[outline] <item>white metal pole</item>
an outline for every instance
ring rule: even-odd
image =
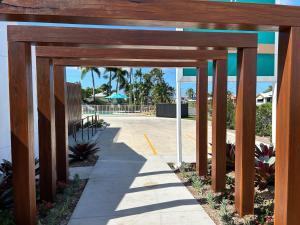
[[[177,144],[176,142],[177,156],[177,167],[180,167],[182,163],[182,141],[181,122],[181,86],[179,74],[176,70],[176,136]]]

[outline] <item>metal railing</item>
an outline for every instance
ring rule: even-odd
[[[72,133],[73,139],[74,137],[75,142],[77,142],[77,134],[80,129],[81,131],[81,138],[83,142],[85,140],[84,133],[85,129],[87,133],[87,140],[88,140],[96,134],[98,125],[99,117],[98,115],[92,115],[81,119],[81,120],[73,124]]]
[[[98,114],[102,115],[107,114],[107,115],[112,114],[124,114],[143,113],[151,113],[155,111],[155,106],[151,105],[82,105],[82,115]]]

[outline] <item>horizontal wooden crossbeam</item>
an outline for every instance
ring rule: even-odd
[[[63,58],[90,58],[113,59],[154,59],[177,60],[196,60],[203,61],[215,59],[226,59],[228,52],[224,50],[168,50],[146,49],[131,49],[109,48],[103,48],[99,49],[95,48],[61,47],[47,46],[42,47],[36,47],[36,56],[40,57]]]
[[[271,30],[276,30],[280,27],[300,26],[300,8],[292,6],[271,5],[259,4],[232,3],[204,1],[180,0],[153,0],[149,1],[139,0],[131,1],[133,0],[92,0],[88,1],[84,0],[68,0],[60,1],[46,0],[40,1],[8,0],[2,0],[0,7],[0,20],[21,21],[51,22],[60,23],[93,24],[156,26],[173,27],[197,27],[215,29]]]
[[[53,65],[74,66],[87,66],[94,67],[92,66],[105,67],[147,67],[168,68],[172,68],[183,67],[188,68],[197,67],[208,63],[206,62],[195,61],[193,62],[184,62],[176,61],[178,62],[166,61],[144,61],[116,60],[104,60],[90,59],[92,60],[84,59],[54,59],[53,63],[55,64]]]
[[[222,48],[237,47],[235,48],[252,47],[257,48],[257,35],[255,34],[228,33],[196,32],[161,31],[139,30],[109,29],[79,28],[53,27],[27,26],[8,26],[8,40],[18,42],[29,42],[38,44],[49,45],[81,46],[92,45],[111,45],[126,46],[130,45],[147,46],[162,46],[185,47],[201,47],[205,48],[209,47]]]

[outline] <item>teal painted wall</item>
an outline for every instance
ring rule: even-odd
[[[257,76],[273,76],[274,74],[274,55],[266,54],[259,54],[257,58]],[[237,54],[233,53],[228,55],[228,76],[236,76],[237,74]],[[184,68],[183,71],[184,76],[196,76],[196,69],[190,68]],[[208,71],[210,77],[213,73],[213,69],[212,62],[209,62]]]
[[[274,76],[274,54],[259,54],[257,57],[257,76]],[[275,32],[263,32],[245,31],[241,31],[247,33],[258,33],[258,44],[275,44]],[[228,54],[228,76],[236,76],[237,72],[236,70],[237,66],[237,59],[236,54]],[[201,29],[185,28],[184,31],[197,32],[241,32],[236,30],[215,30]],[[275,4],[275,0],[238,0],[236,2],[247,3],[270,4]],[[196,70],[194,69],[183,69],[183,76],[196,76]],[[209,76],[212,76],[213,66],[212,68],[212,63],[209,63]],[[216,0],[214,1],[227,2],[232,2],[229,0]]]

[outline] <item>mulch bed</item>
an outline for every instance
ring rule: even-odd
[[[90,155],[87,160],[83,161],[78,161],[70,163],[70,167],[85,167],[94,166],[99,158],[99,156],[97,155],[92,154],[94,155]]]
[[[270,225],[274,224],[273,220],[274,198],[274,187],[269,186],[264,190],[255,189],[255,215],[246,216],[242,218],[236,213],[234,205],[234,172],[227,173],[226,186],[226,190],[222,193],[213,193],[211,188],[210,167],[209,168],[208,176],[199,178],[195,173],[195,164],[189,164],[185,163],[184,168],[179,169],[175,169],[174,165],[170,163],[169,165],[182,182],[192,194],[194,197],[204,209],[214,222],[218,225],[228,224],[231,225],[240,225],[244,224],[251,225]]]

